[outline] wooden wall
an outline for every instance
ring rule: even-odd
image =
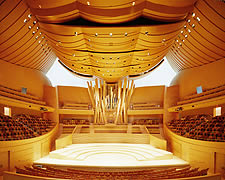
[[[162,105],[163,105],[164,97],[164,92],[165,86],[149,86],[147,87],[141,87],[135,88],[131,99],[131,103],[145,103],[149,102],[158,103]]]
[[[192,139],[183,137],[176,134],[171,131],[165,126],[165,132],[167,136],[168,143],[174,155],[179,157],[186,161],[188,161],[192,167],[209,168],[209,173],[221,173],[223,172],[222,167],[224,167],[225,165],[225,149],[224,142],[213,142],[197,140]]]
[[[175,85],[179,85],[179,93],[181,99],[185,96],[196,93],[196,87],[201,86],[202,86],[203,90],[216,87],[217,86],[225,84],[225,58],[222,59],[215,62],[211,63],[201,66],[185,70],[182,71],[177,74],[171,83],[171,86]]]
[[[64,86],[58,86],[58,92],[59,106],[62,106],[64,102],[82,103],[87,103],[91,104],[91,101],[89,97],[88,90],[87,88],[80,87]]]
[[[44,90],[44,85],[48,85],[51,86],[51,84],[47,77],[41,72],[36,70],[31,69],[19,66],[3,61],[1,61],[0,66],[0,85],[1,85],[18,90],[19,90],[23,87],[27,88],[27,93],[30,94],[34,95],[42,99],[43,98]]]
[[[31,165],[34,161],[39,159],[44,156],[48,155],[51,149],[51,145],[52,143],[55,139],[55,134],[58,128],[58,126],[56,126],[53,130],[46,134],[38,137],[28,139],[11,141],[0,141],[0,162],[1,170],[14,170],[14,166],[22,167],[25,165]]]

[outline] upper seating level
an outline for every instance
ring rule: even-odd
[[[35,96],[30,94],[25,94],[15,89],[10,88],[2,85],[0,85],[0,96],[2,96],[10,98],[19,100],[32,103],[42,105],[46,105],[46,103],[38,98],[38,97]]]
[[[170,179],[181,178],[190,177],[203,176],[207,175],[207,173],[208,169],[199,170],[199,168],[190,169],[192,168],[190,166],[179,169],[175,168],[157,169],[142,170],[134,171],[128,171],[108,172],[91,171],[77,170],[69,168],[65,170],[54,168],[47,166],[46,168],[42,168],[35,166],[31,166],[33,167],[25,167],[25,169],[23,169],[16,167],[16,169],[17,173],[31,175],[31,176],[48,177],[66,179],[75,179],[77,180],[92,179],[143,179],[153,180],[160,179]]]
[[[133,103],[130,107],[130,109],[135,110],[144,110],[157,109],[161,108],[161,105],[158,103],[154,103],[150,102],[148,103]]]
[[[85,103],[76,103],[72,102],[74,103],[70,102],[64,102],[63,106],[61,107],[64,109],[68,109],[83,110],[87,110],[91,109],[91,106],[89,104]]]
[[[211,117],[208,115],[197,115],[199,116],[192,117],[188,116],[178,120],[172,120],[172,121],[168,123],[168,127],[174,132],[179,135],[189,138],[200,140],[208,141],[212,141],[225,142],[225,117],[223,116]]]
[[[214,88],[208,89],[203,92],[202,93],[189,95],[185,97],[181,100],[177,102],[177,105],[179,105],[195,102],[204,100],[213,98],[225,95],[225,85],[220,85],[222,86],[218,86]]]
[[[45,134],[51,130],[54,126],[54,123],[50,120],[35,116],[22,114],[23,115],[16,115],[12,117],[1,115],[0,116],[0,141],[4,141],[19,140],[31,138],[39,136]]]

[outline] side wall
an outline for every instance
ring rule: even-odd
[[[42,99],[44,94],[44,85],[48,85],[51,86],[51,84],[47,77],[41,72],[39,71],[26,68],[22,67],[3,61],[1,61],[0,64],[0,85],[1,85],[18,90],[19,90],[23,87],[27,88],[27,93],[30,94],[34,95]]]
[[[201,86],[202,86],[203,90],[211,88],[225,84],[225,57],[224,59],[198,67],[181,71],[181,72],[176,75],[171,83],[171,86],[175,85],[179,85],[179,89],[180,99],[181,99],[185,96],[196,93],[196,87]]]

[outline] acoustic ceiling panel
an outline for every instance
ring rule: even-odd
[[[176,71],[180,71],[186,69],[195,67],[210,63],[224,58],[225,52],[225,3],[221,1],[205,0],[199,0],[195,5],[194,9],[189,15],[186,19],[186,23],[181,30],[180,33],[174,41],[172,47],[167,55],[167,58],[172,66]]]

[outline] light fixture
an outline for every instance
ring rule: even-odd
[[[95,33],[96,38],[98,35],[98,33]]]
[[[189,24],[191,20],[189,19],[187,21]]]
[[[28,29],[31,29],[33,27],[29,26],[28,25]]]
[[[191,33],[191,31],[192,30],[188,29],[188,32]]]
[[[195,24],[192,24],[192,28],[195,28]]]
[[[183,34],[183,30],[182,29],[181,34]]]
[[[36,21],[33,21],[33,24],[36,24]]]
[[[146,30],[145,35],[148,35],[148,31],[147,32]]]
[[[133,4],[132,5],[134,6],[135,5],[135,1],[131,3]]]
[[[112,33],[110,33],[109,34],[112,38]]]
[[[124,35],[127,36],[128,34],[126,31]]]
[[[73,34],[76,36],[79,34],[76,32]]]
[[[192,13],[192,17],[195,17],[195,13],[193,11]]]
[[[198,17],[196,18],[198,22],[200,22],[200,18]]]
[[[31,18],[32,14],[30,14],[29,13],[28,18]]]
[[[35,31],[33,31],[32,34],[35,34]]]
[[[88,1],[87,0],[87,5],[90,6],[90,2]]]
[[[185,37],[186,38],[189,36],[186,34]]]
[[[24,23],[28,22],[27,21],[27,19],[24,19]]]

